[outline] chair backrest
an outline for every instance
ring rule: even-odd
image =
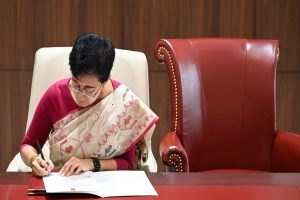
[[[190,171],[198,171],[216,169],[243,169],[270,170],[272,145],[275,135],[275,78],[278,55],[278,42],[273,40],[259,40],[211,38],[196,39],[163,39],[158,42],[156,48],[157,52],[156,56],[158,60],[166,63],[169,76],[171,101],[171,128],[179,137],[188,154]]]
[[[30,100],[26,130],[27,130],[30,124],[37,105],[40,99],[49,86],[60,79],[66,78],[71,76],[69,62],[69,54],[71,50],[71,47],[49,47],[45,48],[41,48],[36,52],[32,82]],[[118,49],[116,49],[116,55],[111,75],[112,79],[117,80],[129,87],[143,102],[149,105],[149,90],[148,67],[147,60],[144,53],[140,52]]]

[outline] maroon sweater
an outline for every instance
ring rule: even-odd
[[[69,80],[70,79],[64,79],[55,83],[51,86],[49,88],[42,97],[36,109],[32,120],[27,132],[24,137],[21,144],[20,151],[24,146],[29,145],[36,147],[36,141],[39,141],[41,145],[44,145],[52,128],[55,123],[63,118],[72,111],[82,109],[81,107],[77,106],[73,99],[69,89],[67,85]],[[117,169],[120,170],[132,169],[135,155],[135,148],[130,149],[130,150],[119,156],[114,158],[117,164]],[[121,84],[119,82],[112,80],[111,80],[114,90]]]

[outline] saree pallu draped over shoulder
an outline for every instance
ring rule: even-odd
[[[110,159],[120,155],[131,149],[148,131],[158,120],[158,116],[131,91],[124,85],[122,84],[117,88],[112,93],[96,104],[88,108],[73,112],[54,124],[54,128],[49,137],[50,151],[50,157],[56,169],[60,169],[66,161],[67,161],[73,156],[83,159],[83,158],[98,157],[101,159]]]

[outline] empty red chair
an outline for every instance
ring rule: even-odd
[[[166,166],[168,171],[179,171],[190,172],[210,170],[251,170],[281,172],[300,172],[300,135],[276,130],[276,67],[279,53],[277,40],[239,39],[226,39],[218,38],[196,39],[163,39],[156,42],[155,55],[158,61],[166,64],[169,77],[171,106],[171,129],[161,141],[160,148],[161,159]]]

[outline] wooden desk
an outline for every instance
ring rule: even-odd
[[[125,200],[129,199],[138,200],[149,200],[158,199],[163,200],[168,199],[177,200],[186,200],[195,199],[199,200],[212,199],[224,200],[229,199],[233,200],[236,199],[248,200],[259,199],[267,200],[266,199],[276,200],[280,199],[289,200],[300,200],[300,173],[209,173],[165,173],[149,174],[148,176],[160,196],[156,197],[149,196],[145,197],[126,197],[110,198],[108,199],[121,200]],[[69,195],[58,194],[35,196],[27,196],[27,186],[29,179],[29,173],[0,173],[0,199],[19,199],[41,200],[50,199],[97,199],[97,197],[86,195]]]

